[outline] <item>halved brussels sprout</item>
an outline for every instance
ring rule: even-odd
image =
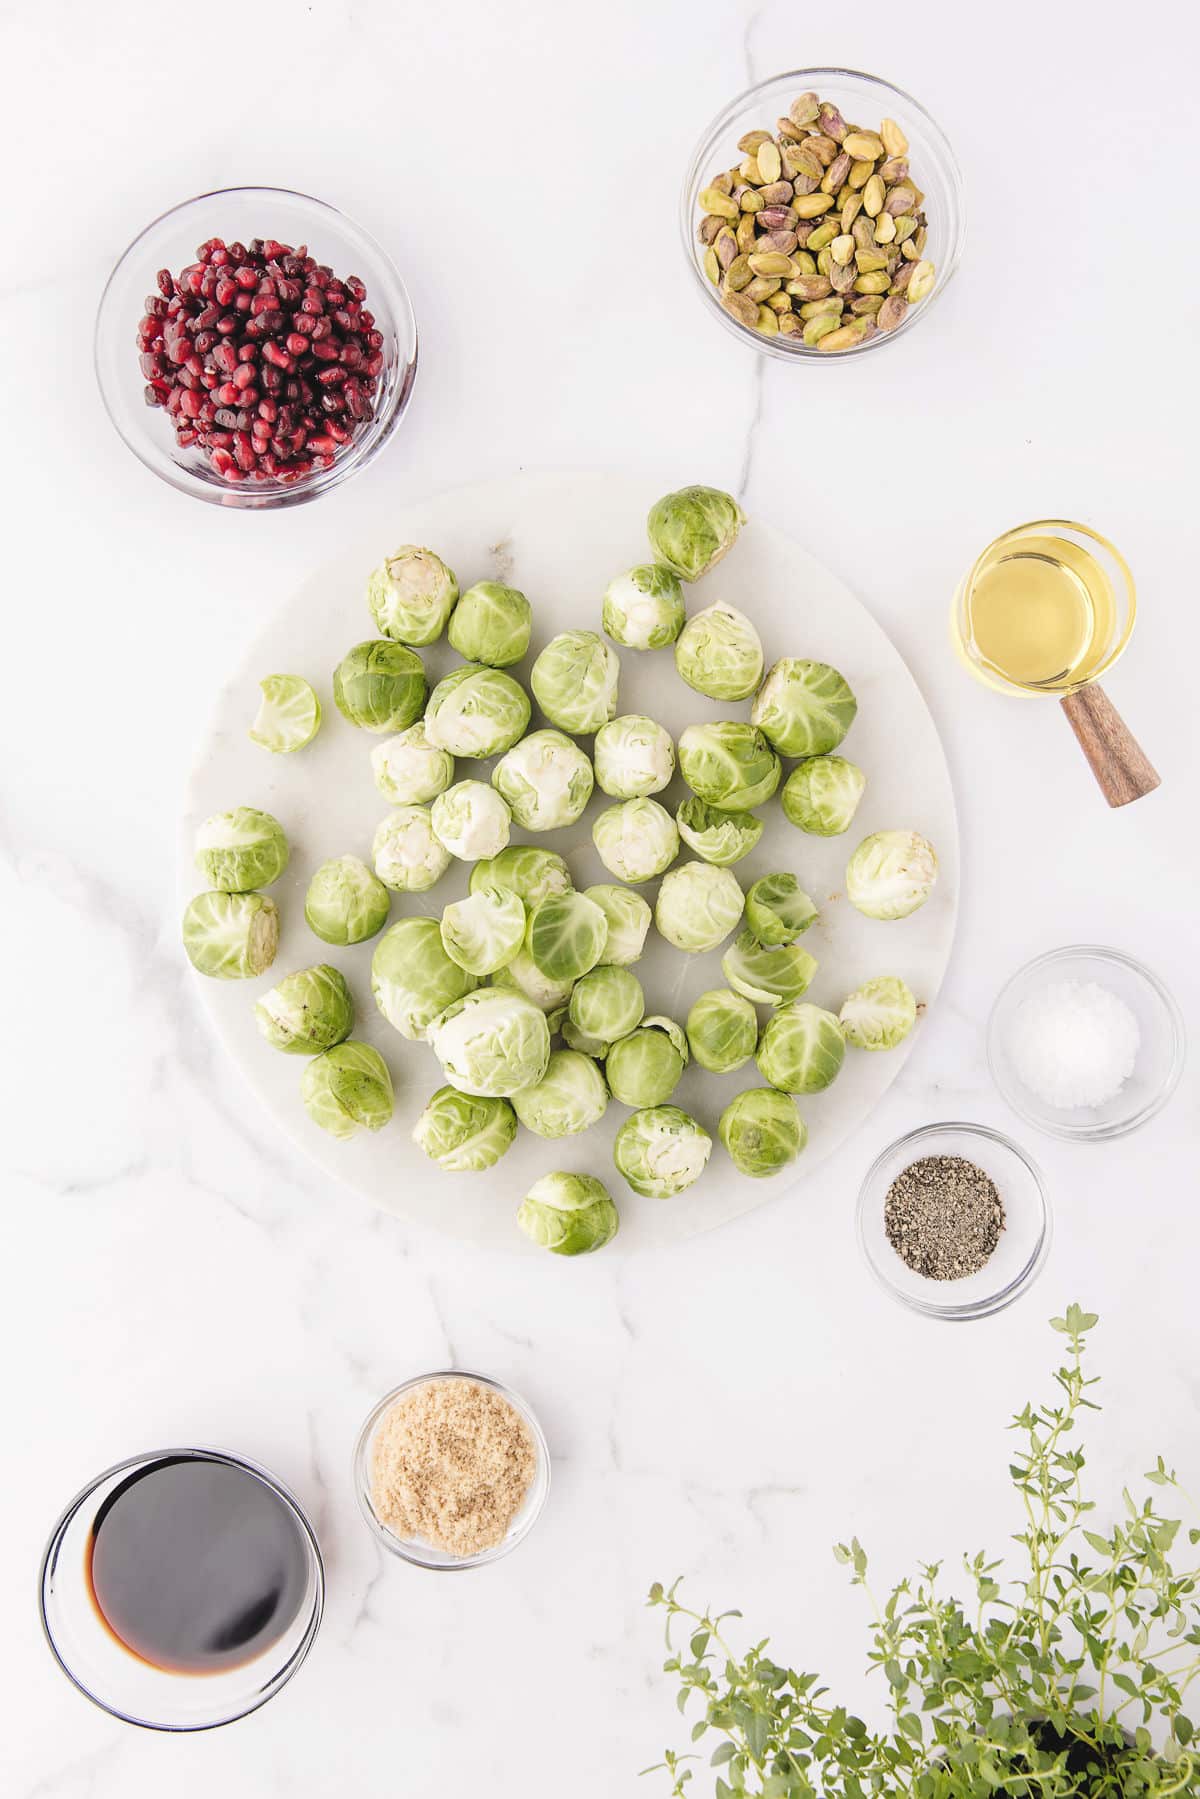
[[[441,939],[448,955],[459,967],[476,976],[492,975],[512,961],[523,945],[526,926],[526,909],[519,896],[510,892],[497,890],[476,893],[445,907],[441,921]]]
[[[512,1145],[517,1131],[517,1118],[507,1099],[464,1094],[448,1085],[437,1090],[428,1101],[413,1130],[413,1139],[428,1157],[449,1173],[479,1172],[493,1167]]]
[[[283,873],[289,858],[289,848],[283,828],[273,816],[256,808],[240,807],[209,817],[200,826],[196,837],[195,864],[212,888],[229,893],[247,892],[269,886]]]
[[[646,900],[626,887],[613,884],[598,884],[585,890],[586,897],[594,901],[604,911],[608,925],[608,933],[599,965],[627,966],[640,960],[652,917],[651,908]]]
[[[840,1010],[840,1023],[847,1042],[857,1048],[874,1051],[887,1050],[895,1047],[907,1037],[916,1022],[917,1008],[915,997],[900,977],[877,977],[866,982],[847,997]]]
[[[691,1053],[698,1064],[709,1072],[721,1074],[733,1071],[745,1064],[754,1053],[758,1040],[758,1019],[754,1007],[747,998],[728,989],[714,989],[702,994],[692,1006],[687,1019],[687,1037]]]
[[[780,798],[783,811],[791,823],[811,834],[826,836],[841,834],[849,828],[866,785],[866,778],[862,770],[850,761],[835,755],[819,755],[801,762],[793,771],[784,785]]]
[[[429,742],[455,755],[478,760],[506,752],[523,736],[532,712],[528,696],[517,681],[500,670],[467,663],[441,680],[432,691],[424,718]]]
[[[712,1138],[696,1120],[676,1106],[663,1105],[637,1111],[622,1124],[613,1145],[614,1164],[632,1189],[640,1195],[657,1198],[671,1198],[695,1182],[703,1172],[712,1150]]]
[[[330,965],[319,965],[291,973],[258,1000],[254,1007],[257,1026],[268,1043],[283,1051],[303,1055],[316,1055],[347,1038],[354,1024],[354,1008],[351,994],[342,972]]]
[[[435,835],[430,810],[423,806],[410,805],[396,808],[377,826],[372,845],[372,857],[375,873],[385,886],[397,891],[423,892],[434,886],[448,868],[452,856]]]
[[[532,624],[532,609],[526,596],[517,589],[496,581],[485,580],[475,584],[463,594],[449,624],[448,635],[451,645],[466,661],[496,668],[504,668],[519,662],[529,647]]]
[[[314,689],[300,676],[273,673],[258,683],[263,697],[258,713],[248,735],[253,742],[275,753],[291,753],[307,745],[316,735],[321,723],[321,706]]]
[[[527,735],[501,758],[492,773],[493,784],[511,809],[513,817],[522,828],[533,831],[551,830],[575,823],[585,809],[593,791],[593,769],[587,754],[567,736],[556,730],[542,730]]]
[[[621,1103],[636,1107],[657,1106],[669,1099],[683,1073],[689,1059],[688,1041],[683,1030],[669,1018],[653,1015],[645,1018],[637,1028],[613,1044],[606,1059],[606,1072],[611,1092]]]
[[[402,804],[428,803],[449,787],[454,780],[454,759],[448,752],[430,743],[423,719],[371,749],[370,756],[375,782],[381,793],[393,803]]]
[[[824,754],[838,747],[856,716],[857,702],[841,673],[825,663],[784,657],[771,668],[751,708],[751,719],[777,751],[787,756],[810,757]]]
[[[645,1014],[645,999],[641,984],[627,969],[610,966],[596,968],[577,981],[570,998],[569,1017],[575,1028],[594,1042],[610,1044],[634,1031]]]
[[[522,947],[513,958],[493,975],[492,986],[507,988],[521,993],[546,1014],[548,1019],[560,1015],[570,996],[574,983],[573,979],[555,979],[547,976],[539,969],[526,948]]]
[[[569,868],[561,856],[553,851],[526,845],[511,845],[497,856],[477,863],[471,872],[469,886],[472,893],[483,891],[510,891],[516,893],[530,910],[546,897],[571,891],[573,884]]]
[[[441,559],[428,549],[406,544],[385,559],[367,578],[367,603],[381,637],[420,647],[435,642],[445,628],[460,593],[455,575]]]
[[[883,920],[897,920],[911,915],[927,901],[936,881],[938,869],[937,858],[932,845],[917,832],[895,830],[876,833],[866,838],[851,856],[846,871],[846,893],[852,904],[867,917]]]
[[[584,630],[566,631],[553,638],[534,661],[529,680],[542,712],[553,725],[579,736],[593,733],[616,714],[620,659],[598,634]]]
[[[607,935],[607,921],[604,911],[582,893],[571,892],[542,900],[529,917],[526,945],[532,960],[544,976],[553,981],[575,980],[596,966],[603,951]]]
[[[595,1251],[605,1246],[616,1234],[619,1222],[617,1210],[607,1190],[599,1180],[587,1175],[554,1172],[542,1177],[527,1194],[517,1213],[518,1227],[536,1244],[560,1255],[574,1255]]]
[[[702,860],[718,866],[729,866],[739,861],[755,847],[764,829],[763,821],[752,812],[723,812],[693,795],[681,803],[675,816],[681,838]]]
[[[724,1110],[718,1123],[718,1135],[739,1172],[754,1178],[766,1178],[778,1173],[797,1158],[807,1141],[807,1129],[791,1096],[773,1087],[748,1089],[736,1096]]]
[[[675,769],[675,749],[670,733],[646,715],[628,714],[614,719],[601,727],[595,738],[594,753],[596,780],[602,791],[617,799],[643,797],[659,791],[669,784]]]
[[[543,1138],[556,1139],[583,1131],[599,1121],[607,1107],[609,1095],[604,1077],[595,1061],[586,1054],[568,1048],[551,1051],[546,1070],[540,1081],[511,1095],[511,1104],[521,1124]]]
[[[784,871],[762,877],[751,885],[746,895],[745,919],[749,929],[762,945],[777,945],[791,943],[808,929],[818,916],[817,909],[793,873]]]
[[[427,1039],[442,1065],[447,1081],[461,1092],[507,1098],[541,1080],[550,1057],[550,1035],[544,1014],[536,1005],[516,991],[494,987],[478,989],[455,1002],[428,1027]]]
[[[730,870],[699,862],[688,862],[669,872],[663,879],[654,912],[657,930],[674,946],[690,953],[701,953],[715,948],[737,924],[742,914],[745,899],[740,885]]]
[[[625,882],[640,884],[666,871],[678,855],[679,835],[674,820],[658,802],[649,798],[638,798],[615,804],[602,811],[594,821],[592,833],[595,848],[606,868]]]
[[[647,523],[648,538],[657,559],[687,582],[697,581],[717,564],[732,547],[746,517],[732,496],[710,487],[693,485],[664,496],[651,509]]]
[[[685,782],[699,798],[724,811],[749,811],[771,797],[777,788],[781,772],[781,762],[761,732],[750,723],[728,720],[686,727],[679,741],[679,766]]]
[[[336,705],[348,722],[375,734],[393,733],[405,730],[419,718],[425,704],[427,689],[424,667],[418,654],[404,645],[386,639],[365,641],[353,647],[334,670],[333,693]]]
[[[385,1127],[393,1113],[393,1091],[389,1070],[375,1048],[357,1041],[345,1041],[325,1051],[306,1064],[301,1083],[302,1100],[312,1120],[337,1139],[351,1138],[360,1127],[373,1132]]]
[[[751,930],[744,928],[722,958],[722,971],[730,987],[753,1002],[777,1007],[800,997],[810,985],[818,966],[817,959],[796,942],[780,945],[763,945]]]
[[[618,644],[636,650],[648,650],[665,646],[675,640],[684,623],[685,609],[680,581],[673,571],[660,564],[642,564],[614,577],[606,589],[602,610],[603,629]]]
[[[374,949],[371,968],[373,996],[383,1017],[410,1041],[424,1041],[429,1025],[449,1006],[474,990],[478,984],[474,974],[463,969],[446,953],[437,919],[405,916],[392,925]]]
[[[691,616],[675,644],[674,654],[677,672],[692,689],[714,700],[735,701],[750,697],[763,675],[764,658],[761,640],[752,622],[733,606],[719,602]]]
[[[771,1085],[789,1093],[815,1093],[830,1086],[841,1070],[845,1052],[845,1041],[838,1019],[831,1013],[806,1001],[797,1001],[780,1008],[769,1020],[761,1037],[756,1059],[761,1074]]]
[[[510,833],[511,813],[503,797],[487,784],[478,780],[468,779],[456,784],[434,800],[431,809],[431,823],[434,834],[443,847],[458,859],[472,862],[497,856],[507,845]]]
[[[197,894],[188,904],[182,919],[182,944],[193,967],[200,973],[218,979],[244,979],[258,976],[271,966],[277,950],[280,924],[278,908],[268,896],[257,893],[230,893],[216,891]]]
[[[305,900],[305,918],[313,932],[326,943],[349,945],[364,941],[375,935],[387,921],[390,905],[389,891],[362,859],[347,855],[321,863],[310,881]]]

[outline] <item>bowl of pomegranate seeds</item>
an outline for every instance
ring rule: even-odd
[[[188,201],[159,217],[131,243],[108,279],[96,321],[95,356],[101,395],[118,433],[141,462],[174,487],[203,500],[235,508],[266,509],[315,499],[366,465],[385,443],[406,407],[417,369],[417,333],[411,305],[400,275],[374,240],[335,208],[284,188],[223,189]]]

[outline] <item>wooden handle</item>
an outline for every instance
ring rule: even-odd
[[[1160,777],[1114,706],[1098,684],[1092,683],[1063,698],[1061,705],[1109,806],[1115,809],[1146,795],[1160,785]]]

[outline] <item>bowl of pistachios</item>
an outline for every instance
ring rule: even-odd
[[[915,98],[877,77],[838,68],[807,68],[777,76],[740,93],[709,125],[696,148],[682,192],[681,225],[687,261],[705,302],[724,325],[760,351],[779,357],[828,360],[877,348],[910,332],[944,293],[961,257],[964,229],[961,171],[945,133]]]

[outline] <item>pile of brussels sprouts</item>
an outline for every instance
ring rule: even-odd
[[[375,938],[370,987],[381,1014],[405,1040],[427,1044],[444,1076],[418,1120],[413,1138],[433,1161],[456,1174],[493,1168],[522,1128],[553,1141],[597,1123],[613,1099],[629,1109],[612,1150],[617,1171],[636,1194],[669,1199],[700,1178],[714,1148],[709,1131],[671,1099],[689,1061],[720,1075],[754,1062],[760,1078],[722,1111],[716,1134],[735,1167],[750,1178],[773,1176],[799,1156],[808,1135],[794,1096],[821,1093],[839,1076],[847,1048],[887,1050],[911,1031],[918,1007],[905,982],[891,975],[866,982],[835,1014],[803,999],[818,966],[800,940],[818,914],[794,873],[782,869],[743,888],[733,870],[764,830],[758,810],[778,793],[784,814],[801,831],[826,837],[848,831],[867,782],[861,769],[836,753],[855,717],[856,701],[842,674],[823,663],[787,657],[765,672],[762,645],[750,619],[720,601],[686,618],[682,582],[700,580],[734,544],[744,517],[730,495],[692,486],[659,500],[647,520],[655,561],[617,575],[603,597],[603,635],[581,628],[556,635],[533,661],[528,684],[548,727],[530,731],[531,696],[508,671],[529,649],[533,614],[524,594],[496,580],[460,591],[453,572],[430,550],[406,545],[371,573],[366,597],[380,636],[352,647],[333,674],[333,698],[345,719],[383,739],[370,753],[375,784],[393,807],[374,833],[370,864],[350,853],[320,865],[306,891],[305,920],[320,940],[343,947]],[[321,963],[290,974],[255,1004],[260,1032],[277,1049],[309,1057],[300,1089],[311,1118],[338,1138],[380,1129],[393,1115],[392,1079],[378,1051],[352,1039],[354,1003],[342,973]],[[196,860],[210,887],[187,906],[182,937],[194,967],[220,979],[262,975],[274,959],[280,918],[266,889],[288,863],[286,834],[271,815],[246,807],[208,819],[198,834]],[[882,831],[863,840],[846,865],[846,896],[868,917],[900,920],[925,903],[937,875],[933,847],[912,831]],[[678,741],[647,715],[618,715],[619,656],[612,643],[636,652],[672,647],[677,673],[696,692],[724,702],[752,700],[749,718],[689,725]],[[552,1171],[534,1185],[517,1214],[526,1235],[561,1255],[598,1249],[615,1234],[619,1216],[597,1177]],[[729,943],[720,963],[726,985],[701,994],[683,1022],[648,1012],[636,965],[652,924],[665,941],[691,955]],[[250,735],[275,752],[301,749],[320,728],[320,706],[308,682],[284,674],[263,681],[264,705]],[[509,840],[512,826],[539,835],[578,821],[597,786],[611,802],[595,818],[592,841],[612,880],[580,891],[556,850]],[[388,922],[391,892],[429,892],[455,859],[472,864],[467,896],[434,913]],[[445,633],[464,662],[429,691],[419,650]],[[673,816],[658,800],[677,767],[691,793]],[[489,778],[456,778],[456,762],[494,759]],[[654,905],[635,889],[661,877]],[[798,759],[785,782],[781,757]]]

